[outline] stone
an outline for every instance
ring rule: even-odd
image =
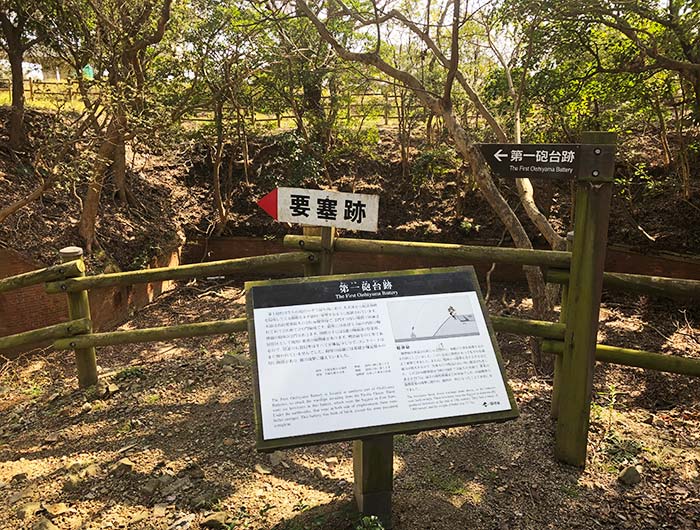
[[[339,459],[336,457],[329,457],[325,459],[326,464],[332,465],[336,465],[339,463]]]
[[[49,444],[53,444],[58,442],[59,438],[58,434],[54,433],[51,433],[44,438],[44,443]]]
[[[19,519],[26,519],[31,517],[41,510],[41,504],[38,502],[30,502],[23,505],[17,510],[16,515]]]
[[[175,480],[170,484],[164,487],[163,487],[161,491],[163,495],[167,495],[168,497],[189,489],[192,487],[192,483],[188,477],[182,477]]]
[[[95,386],[95,395],[101,398],[104,398],[108,396],[109,392],[107,383],[103,380],[99,379]]]
[[[63,486],[63,490],[67,492],[76,492],[81,490],[83,485],[82,481],[78,475],[74,474],[70,474],[64,482]]]
[[[27,487],[9,496],[8,499],[9,504],[13,504],[26,497],[30,495],[31,491],[31,487]]]
[[[64,514],[68,512],[69,510],[68,506],[64,503],[58,502],[60,503],[48,504],[44,504],[43,507],[47,513],[50,518],[54,518]]]
[[[10,484],[14,484],[20,482],[26,481],[28,477],[28,474],[24,472],[20,473],[18,473],[12,476],[11,481],[10,479]]]
[[[52,523],[48,518],[42,517],[32,526],[32,530],[61,530],[57,526]]]
[[[220,366],[245,366],[246,362],[245,358],[239,354],[225,354],[219,361]]]
[[[326,472],[322,469],[320,467],[316,467],[313,471],[315,477],[319,479],[325,479],[326,477]]]
[[[215,512],[208,516],[200,523],[202,528],[219,529],[226,529],[230,527],[226,524],[230,519],[229,513],[225,512]]]
[[[90,412],[92,409],[92,404],[88,402],[85,402],[81,407],[81,412],[85,413],[86,412]]]
[[[201,467],[197,464],[193,463],[188,465],[185,469],[186,472],[192,479],[199,480],[203,479],[205,476],[205,474]]]
[[[201,494],[194,497],[190,502],[191,506],[192,506],[196,509],[210,509],[213,504],[215,504],[217,499],[211,497],[210,495]]]
[[[129,521],[129,524],[135,524],[140,522],[148,518],[149,512],[146,510],[139,510],[139,511],[132,515]]]
[[[617,479],[619,482],[625,485],[630,486],[634,485],[642,481],[640,470],[634,466],[628,466],[622,470]]]
[[[161,481],[157,478],[153,477],[148,479],[148,481],[142,486],[141,491],[147,495],[151,496],[161,487]]]
[[[167,512],[167,505],[163,504],[156,504],[153,508],[153,516],[157,518],[161,518],[165,516]]]
[[[119,392],[120,391],[120,387],[115,383],[110,383],[107,387],[109,395],[111,396]]]
[[[255,471],[260,474],[267,475],[272,473],[272,470],[268,467],[262,464],[257,463],[259,464],[255,464]]]
[[[284,462],[284,453],[281,451],[273,451],[275,452],[269,454],[269,460],[272,467],[276,467]]]
[[[82,478],[94,478],[100,475],[103,472],[98,464],[92,463],[94,464],[90,464],[78,474]]]
[[[226,446],[230,446],[234,444],[235,443],[233,439],[231,438],[224,438],[222,441],[223,445]]]
[[[116,463],[112,468],[112,474],[116,476],[123,476],[132,473],[135,465],[132,461],[127,458],[123,458]]]
[[[191,525],[195,518],[195,514],[188,514],[179,518],[172,523],[168,528],[168,530],[185,530],[191,528]]]

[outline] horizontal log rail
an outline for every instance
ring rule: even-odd
[[[223,275],[244,272],[254,272],[258,270],[265,270],[282,266],[307,263],[316,261],[316,255],[308,252],[292,252],[280,254],[259,256],[194,264],[106,274],[76,278],[46,284],[46,292],[51,293],[74,292],[96,288],[129,285],[165,280],[177,280],[201,277]]]
[[[496,262],[523,265],[544,266],[562,268],[568,268],[571,260],[571,253],[566,251],[557,251],[496,247],[417,242],[403,242],[397,241],[336,238],[334,242],[334,252],[351,252],[435,257],[463,259],[467,262],[490,263]],[[284,246],[309,251],[321,251],[321,239],[317,236],[307,236],[289,235],[284,237]]]
[[[247,318],[240,318],[230,320],[216,321],[132,330],[88,334],[67,338],[62,338],[54,343],[55,348],[61,350],[134,343],[165,341],[170,339],[204,336],[247,331]],[[516,318],[493,316],[492,320],[493,326],[496,331],[562,340],[564,336],[564,326],[560,324],[533,320],[525,320]]]
[[[678,374],[692,376],[700,376],[700,359],[672,355],[668,355],[633,349],[597,344],[595,353],[595,357],[597,361]],[[542,351],[553,354],[562,355],[564,348],[564,343],[556,340],[542,340]]]
[[[490,316],[494,330],[498,332],[509,333],[526,336],[531,336],[549,339],[563,340],[565,333],[565,324],[561,323],[554,323],[546,321],[519,319],[519,318],[496,316]]]
[[[242,318],[228,320],[203,322],[162,327],[146,328],[134,330],[96,333],[61,339],[54,342],[54,348],[60,350],[124,344],[165,341],[175,339],[233,333],[247,331],[247,318]]]
[[[83,318],[24,332],[7,336],[0,337],[0,350],[4,350],[41,342],[68,337],[89,332],[91,323],[89,319]]]
[[[64,263],[25,273],[0,279],[0,293],[46,282],[50,282],[78,276],[84,272],[85,268],[81,259]]]
[[[674,298],[700,298],[700,280],[681,279],[655,276],[621,273],[612,273],[606,272],[603,276],[603,283],[604,287]],[[550,283],[565,284],[569,283],[569,271],[550,269],[546,272],[546,280]]]

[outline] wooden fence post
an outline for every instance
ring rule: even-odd
[[[388,93],[384,93],[384,125],[388,125],[389,121],[390,108],[389,103],[389,97]]]
[[[79,388],[86,388],[95,385],[98,379],[97,375],[96,354],[94,346],[86,348],[75,348],[75,354],[76,364],[79,383]],[[88,291],[84,290],[76,292],[67,292],[69,316],[71,320],[75,320],[84,318],[91,319],[88,295]],[[65,247],[59,251],[60,258],[62,262],[78,260],[82,262],[83,250],[79,247]],[[92,324],[89,325],[88,333],[92,333]],[[79,276],[85,276],[84,270]]]
[[[554,363],[554,369],[551,404],[551,417],[557,420],[559,412],[559,397],[561,385],[561,370],[562,356],[555,356]],[[566,323],[567,319],[568,291],[568,283],[561,286],[561,306],[559,318],[559,323]],[[573,245],[574,231],[569,231],[566,237],[566,250],[571,252]]]
[[[596,343],[611,197],[614,168],[615,133],[584,133],[580,154],[581,158],[576,186],[576,196],[572,258],[567,307],[565,341],[560,370],[559,413],[556,436],[556,457],[567,464],[585,467]]]
[[[354,492],[358,509],[362,514],[378,516],[384,528],[392,529],[392,501],[393,479],[393,435],[381,435],[354,441],[353,450]]]

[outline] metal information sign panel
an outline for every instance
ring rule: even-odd
[[[519,414],[505,377],[500,355],[472,267],[451,268],[292,279],[246,283],[250,343],[254,364],[257,449],[266,450],[395,433],[512,419]]]
[[[354,230],[377,231],[379,203],[379,196],[363,194],[338,192],[322,190],[280,187],[272,191],[258,201],[258,205],[277,221],[324,227],[334,227]]]
[[[572,178],[578,176],[581,154],[581,144],[479,144],[480,150],[494,173],[504,177],[523,178],[544,177]]]

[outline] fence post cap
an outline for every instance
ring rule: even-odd
[[[73,246],[69,246],[63,248],[59,250],[59,255],[63,261],[69,261],[77,259],[83,256],[83,250],[81,247]]]

